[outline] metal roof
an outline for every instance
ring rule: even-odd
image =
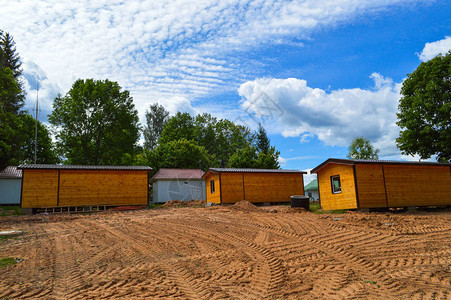
[[[152,178],[152,180],[169,179],[202,179],[203,174],[204,176],[204,172],[200,169],[160,169]]]
[[[318,190],[318,184],[317,179],[315,179],[309,183],[304,189],[305,191],[312,190]]]
[[[63,165],[41,164],[26,164],[24,165],[20,165],[17,169],[24,169],[47,170],[128,170],[145,171],[149,171],[153,168],[146,166],[109,166],[87,165]]]
[[[353,165],[358,164],[383,164],[404,165],[411,165],[434,166],[450,166],[451,168],[451,163],[424,162],[412,161],[403,161],[381,160],[372,160],[350,159],[342,159],[330,158],[310,171],[310,173],[315,173],[322,168],[328,164],[332,163],[339,164]]]
[[[19,167],[15,166],[8,166],[0,172],[0,178],[22,178],[22,172],[16,168],[18,168]]]
[[[279,169],[258,169],[238,168],[211,168],[207,171],[206,175],[209,172],[222,173],[220,172],[229,173],[292,173],[303,174],[307,174],[307,172],[297,170]]]

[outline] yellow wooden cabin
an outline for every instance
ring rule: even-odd
[[[151,168],[143,166],[88,166],[66,165],[24,165],[17,167],[23,171],[22,177],[21,208],[42,208],[53,207],[103,205],[107,206],[130,205],[146,205],[148,202],[148,174]]]
[[[256,169],[210,168],[203,176],[206,182],[206,196],[207,202],[219,204],[235,203],[244,200],[254,203],[289,202],[292,195],[304,195],[304,189],[303,176],[306,172],[294,170]]]
[[[347,209],[400,207],[421,206],[432,206],[451,205],[451,164],[427,162],[409,162],[365,160],[329,159],[310,171],[317,174],[321,206],[324,210]]]

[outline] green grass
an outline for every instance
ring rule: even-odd
[[[318,203],[310,203],[310,212],[317,214],[343,214],[347,212],[349,210],[342,209],[344,210],[322,210],[320,204]]]
[[[150,209],[159,208],[164,204],[148,204],[148,206]]]
[[[25,215],[24,214],[21,210],[20,206],[0,206],[0,208],[4,211],[0,211],[0,216],[21,215]],[[10,213],[6,211],[14,211],[14,213]]]
[[[17,264],[16,263],[16,258],[12,257],[9,257],[5,258],[1,258],[0,261],[0,269],[5,268],[9,266]]]

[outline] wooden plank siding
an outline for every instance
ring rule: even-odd
[[[86,170],[37,170],[23,169],[24,179],[22,190],[22,208],[32,208],[66,206],[75,206],[103,204],[112,206],[119,205],[146,205],[148,202],[148,171]]]
[[[243,173],[221,173],[221,185],[222,199],[222,203],[235,203],[245,199],[243,185]]]
[[[395,165],[384,165],[385,179],[386,181],[387,195],[389,207],[423,206],[434,205],[451,205],[451,172],[450,167],[444,166],[417,166]]]
[[[104,170],[100,171],[88,170],[60,170],[60,185],[59,206],[73,206],[95,204],[122,205],[147,205],[147,172],[139,171],[122,171]]]
[[[213,203],[220,204],[221,202],[221,196],[220,175],[216,173],[210,173],[205,177],[206,187],[206,196],[207,202],[211,202]],[[211,181],[214,180],[215,193],[211,193]]]
[[[330,164],[321,169],[321,171],[317,174],[320,196],[321,194],[321,206],[323,210],[348,209],[354,209],[358,208],[357,202],[353,168],[353,165],[337,164]],[[332,194],[331,177],[335,175],[340,175],[341,189],[341,193]]]
[[[57,206],[58,184],[58,170],[47,170],[43,172],[39,170],[23,170],[23,178],[21,207],[23,208],[46,207]]]
[[[387,207],[387,201],[385,192],[384,175],[383,168],[381,164],[355,164],[358,193],[360,209],[361,208]]]
[[[294,174],[286,173],[244,173],[245,200],[255,203],[272,202],[289,202],[292,195],[304,195],[303,174],[293,173]]]

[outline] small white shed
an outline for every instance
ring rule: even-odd
[[[0,173],[0,205],[20,205],[21,188],[22,174],[21,170],[18,170],[16,166],[10,166],[3,169]]]
[[[161,169],[152,177],[153,185],[153,203],[164,203],[171,200],[189,201],[192,200],[206,200],[206,193],[205,182],[202,178],[204,172],[199,169]]]

